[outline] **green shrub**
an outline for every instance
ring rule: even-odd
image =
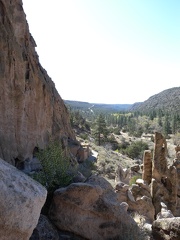
[[[140,175],[136,175],[134,176],[130,179],[129,183],[130,187],[132,184],[136,184],[136,180],[138,179],[142,179],[142,176]]]
[[[130,143],[126,141],[124,141],[118,145],[119,152],[120,151],[124,150],[129,147]]]
[[[113,129],[112,132],[117,135],[121,135],[120,132],[121,129],[118,127],[117,127]]]
[[[84,133],[80,133],[79,136],[81,138],[85,140],[89,139],[88,138],[88,134]]]
[[[137,141],[135,142],[134,142],[130,145],[124,150],[124,153],[128,155],[129,157],[134,159],[135,158],[141,158],[142,160],[144,151],[149,149],[148,144],[142,141]]]
[[[63,150],[60,144],[59,143],[51,142],[45,149],[41,150],[39,150],[36,154],[36,156],[39,160],[42,166],[42,171],[34,173],[32,177],[46,187],[49,192],[53,191],[59,187],[63,187],[69,185],[73,177],[74,173],[74,171],[71,166],[70,161],[65,155]]]

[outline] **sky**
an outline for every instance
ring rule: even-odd
[[[31,33],[35,40],[37,45],[36,50],[39,56],[40,62],[45,69],[53,81],[61,97],[65,100],[70,100],[83,101],[91,103],[128,104],[145,101],[151,96],[169,88],[180,86],[180,0],[50,0],[23,0],[23,6]]]

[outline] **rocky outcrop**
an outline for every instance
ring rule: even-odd
[[[130,179],[131,177],[130,170],[128,169],[123,169],[121,165],[118,165],[116,170],[115,179],[116,184],[123,182],[124,183],[129,184]]]
[[[174,215],[176,211],[177,201],[177,170],[175,166],[172,166],[168,167],[167,162],[166,155],[167,157],[167,146],[165,138],[159,133],[155,133],[155,145],[154,156],[152,160],[152,172],[151,189],[151,193],[155,209],[155,213],[158,214],[161,210],[161,202],[165,203],[166,204],[168,209],[172,211]]]
[[[14,240],[28,240],[37,224],[40,214],[41,209],[45,202],[47,193],[46,189],[44,187],[22,172],[16,169],[15,167],[0,159],[0,175],[1,183],[0,206],[0,239],[7,240],[13,239]]]
[[[136,212],[141,215],[145,217],[146,222],[151,223],[154,221],[155,210],[153,205],[149,186],[145,184],[143,180],[142,179],[138,179],[136,182],[136,184],[132,184],[132,186],[127,185],[122,183],[117,184],[116,187],[116,192],[118,199],[119,202],[126,202],[128,205],[128,210],[134,212]]]
[[[157,219],[169,218],[173,218],[174,217],[171,211],[167,209],[167,206],[163,203],[161,203],[161,212],[157,214]]]
[[[152,232],[154,239],[159,240],[180,240],[180,217],[177,217],[173,218],[167,218],[159,219],[153,222],[152,227]]]
[[[39,62],[38,56],[35,50],[36,45],[33,38],[29,32],[29,30],[22,4],[22,0],[0,0],[0,47],[1,51],[0,56],[0,81],[1,85],[0,92],[0,157],[14,165],[20,161],[32,157],[33,151],[36,147],[44,148],[47,144],[51,136],[59,139],[60,137],[64,142],[68,138],[75,138],[74,134],[70,126],[70,124],[68,112],[62,99],[59,95],[52,80],[50,78]]]
[[[167,145],[166,140],[161,133],[155,132],[154,156],[152,158],[151,154],[151,150],[147,150],[144,152],[143,163],[142,179],[137,179],[136,184],[128,185],[130,183],[124,177],[124,171],[119,166],[118,177],[119,182],[116,183],[115,190],[117,194],[119,202],[127,202],[128,206],[128,210],[137,212],[141,215],[146,217],[147,222],[152,222],[156,217],[169,216],[173,216],[177,217],[180,216],[180,193],[179,189],[180,183],[180,166],[179,145],[175,149],[176,153],[176,157],[174,160],[172,165],[168,166],[166,157],[167,155]],[[163,204],[168,207],[166,213],[162,207],[162,203]]]
[[[177,158],[179,150],[178,145],[175,149],[176,153],[176,157],[173,162],[173,164],[168,166],[167,161],[167,145],[166,140],[161,133],[155,132],[154,155],[151,159],[151,152],[146,150],[144,154],[143,165],[143,172],[142,177],[145,182],[150,186],[151,190],[151,195],[153,203],[155,210],[155,216],[161,212],[161,203],[167,205],[168,210],[172,211],[174,216],[180,216],[180,200],[179,195],[180,171],[180,164],[178,158]]]
[[[83,162],[91,156],[91,151],[89,145],[90,144],[82,143],[81,144],[78,142],[73,141],[75,140],[68,141],[68,146],[72,155],[76,157],[78,162],[81,163]]]
[[[49,214],[50,218],[53,222],[59,229],[72,232],[86,239],[100,240],[111,239],[132,239],[134,240],[139,239],[139,233],[138,228],[136,224],[132,218],[128,215],[126,206],[120,205],[117,199],[117,196],[112,187],[105,179],[96,176],[92,176],[84,183],[76,183],[72,184],[65,188],[61,188],[55,191],[52,205],[51,206]]]

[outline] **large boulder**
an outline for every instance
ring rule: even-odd
[[[32,237],[31,235],[30,240],[57,240],[59,239],[59,235],[57,230],[52,224],[47,217],[47,216],[41,214],[37,225],[33,232]]]
[[[66,141],[68,138],[75,139],[74,133],[71,127],[68,111],[62,99],[56,89],[54,83],[40,64],[38,56],[35,49],[36,45],[34,40],[30,33],[25,14],[23,10],[22,0],[0,0],[0,47],[1,51],[0,56],[0,81],[1,85],[0,92],[1,99],[0,104],[0,146],[0,157],[6,161],[14,165],[28,158],[32,159],[33,151],[36,147],[44,148],[49,142],[49,137],[60,138]]]
[[[154,239],[159,240],[180,240],[180,217],[176,217],[172,218],[167,218],[159,219],[153,222],[152,227],[152,232]]]
[[[86,239],[97,240],[116,239],[123,240],[125,239],[130,240],[134,240],[139,239],[139,233],[137,225],[127,212],[127,208],[126,208],[118,202],[116,193],[114,191],[111,185],[103,178],[95,176],[93,176],[85,183],[74,183],[65,188],[61,188],[55,191],[53,201],[49,213],[49,217],[53,222],[59,229],[72,232]]]
[[[46,199],[47,193],[46,189],[40,184],[22,172],[6,162],[0,159],[0,175],[1,183],[0,206],[0,239],[5,240],[11,240],[9,239],[18,240],[28,240],[37,224],[40,214],[41,209],[44,204]]]

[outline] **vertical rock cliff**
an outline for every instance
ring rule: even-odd
[[[0,0],[0,87],[0,157],[11,164],[15,164],[16,161],[23,161],[24,159],[32,157],[33,149],[38,146],[43,147],[48,143],[50,135],[57,138],[70,138],[74,139],[75,137],[70,125],[68,112],[62,99],[59,95],[52,80],[50,78],[39,62],[38,56],[35,50],[36,45],[34,40],[29,31],[28,24],[26,20],[26,16],[23,10],[23,5],[21,0]]]

